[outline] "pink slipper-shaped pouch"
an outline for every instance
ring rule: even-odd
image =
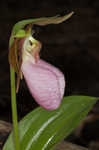
[[[23,74],[27,84],[30,91],[30,92],[38,104],[45,108],[45,109],[52,110],[57,109],[59,106],[61,102],[64,92],[65,84],[64,75],[55,67],[40,59],[35,63],[33,63],[35,62],[31,59],[27,61],[23,61],[21,66],[21,70]]]

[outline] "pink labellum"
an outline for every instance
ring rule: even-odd
[[[58,69],[51,65],[40,59],[35,63],[31,59],[27,61],[23,61],[21,66],[21,70],[23,74],[29,89],[32,95],[35,99],[37,103],[46,109],[51,110],[57,109],[58,108],[60,104],[64,93],[65,83],[64,77],[63,75]]]

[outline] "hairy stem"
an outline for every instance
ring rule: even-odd
[[[18,123],[17,119],[18,121],[17,116],[17,110],[16,99],[16,95],[15,80],[15,73],[12,67],[10,67],[10,71],[11,85],[11,100],[12,114],[13,126],[14,136],[15,150],[20,150],[19,137],[18,132],[19,134],[18,129]]]

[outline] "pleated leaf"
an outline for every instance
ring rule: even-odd
[[[64,98],[61,105],[59,109],[52,111],[48,111],[40,107],[34,110],[25,116],[19,124],[19,128],[20,142],[21,150],[49,150],[54,148],[56,144],[60,142],[64,137],[67,137],[80,122],[87,114],[91,109],[96,102],[96,98],[92,97],[84,96],[67,96],[69,97],[64,97]],[[15,150],[15,147],[13,141],[13,132],[12,132],[9,137],[3,148],[3,150]]]

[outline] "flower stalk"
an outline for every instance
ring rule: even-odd
[[[30,92],[35,99],[36,99],[37,103],[46,109],[51,110],[57,109],[59,106],[61,102],[64,92],[65,84],[64,75],[56,68],[51,65],[40,59],[39,54],[41,47],[41,43],[33,38],[31,32],[33,24],[38,25],[44,26],[50,24],[58,24],[66,20],[72,16],[74,12],[72,12],[68,14],[63,16],[64,15],[57,15],[53,17],[45,17],[41,18],[24,20],[19,22],[15,24],[12,31],[9,43],[9,61],[10,67],[11,87],[11,98],[12,114],[14,137],[15,150],[20,150],[19,136],[18,127],[17,107],[16,102],[16,91],[18,92],[19,83],[21,78],[24,77],[26,81],[29,88]],[[17,73],[17,82],[17,89],[15,86],[15,73]]]
[[[15,150],[20,150],[19,138],[18,125],[17,109],[16,100],[16,96],[15,81],[15,74],[14,70],[10,65],[10,73],[11,87],[11,100],[12,114],[13,128],[14,140],[15,146]]]

